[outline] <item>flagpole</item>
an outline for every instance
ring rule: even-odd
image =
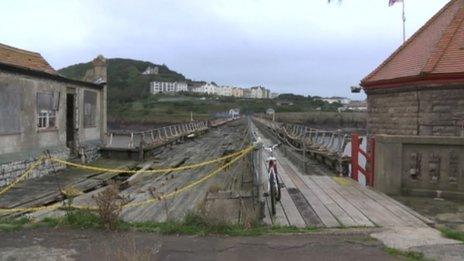
[[[402,3],[403,4],[402,8],[402,12],[403,28],[403,42],[407,41],[406,40],[406,29],[405,25],[406,21],[405,10],[405,0],[403,0]]]

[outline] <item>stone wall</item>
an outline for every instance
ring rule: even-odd
[[[459,137],[414,136],[386,135],[376,135],[375,170],[374,186],[376,189],[391,195],[407,194],[410,195],[435,197],[438,190],[443,197],[464,198],[464,139]]]
[[[87,142],[83,144],[80,146],[79,155],[83,160],[85,163],[89,163],[93,162],[97,160],[101,157],[100,149],[101,145],[101,141],[97,141],[93,142]]]
[[[40,157],[45,155],[42,153],[31,153],[27,155],[12,155],[8,159],[4,154],[0,162],[0,187],[2,187],[10,184],[20,176],[28,169],[30,165],[37,161]],[[66,166],[55,162],[48,161],[44,161],[44,163],[40,165],[29,174],[25,179],[29,179],[39,177],[53,173],[53,171],[61,170],[67,167]],[[50,156],[62,159],[68,159],[70,154],[69,149],[65,147],[61,147],[50,150]]]
[[[367,127],[370,134],[410,135],[433,136],[464,136],[463,128],[464,118],[464,86],[426,86],[422,87],[407,87],[377,90],[367,90],[368,98],[368,116]]]

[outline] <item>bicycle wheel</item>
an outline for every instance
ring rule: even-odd
[[[271,175],[270,182],[270,187],[271,205],[271,210],[273,215],[277,214],[276,213],[276,187],[272,176]]]

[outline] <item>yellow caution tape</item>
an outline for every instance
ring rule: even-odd
[[[83,192],[79,190],[74,187],[65,187],[65,188],[61,190],[61,193],[67,196],[68,197],[75,197],[83,194]]]
[[[219,174],[220,172],[228,167],[246,155],[254,149],[250,146],[239,152],[241,153],[234,153],[235,158],[223,165],[219,168],[211,172],[205,176],[183,187],[158,198],[154,198],[143,201],[138,202],[134,202],[124,205],[123,208],[140,206],[146,204],[157,202],[157,201],[171,198],[192,188]],[[17,208],[5,209],[7,208],[0,209],[0,213],[23,212],[33,212],[45,210],[54,210],[63,206],[59,202],[49,206],[45,206],[24,208]],[[97,210],[98,208],[94,206],[84,205],[72,205],[69,207],[84,210]],[[228,158],[231,158],[229,154]]]
[[[190,165],[186,165],[181,167],[150,170],[132,170],[118,169],[114,169],[84,165],[70,162],[61,159],[55,158],[51,158],[51,160],[56,162],[77,168],[89,170],[105,172],[120,173],[126,173],[130,174],[141,173],[156,173],[171,172],[192,169],[202,167],[208,165],[228,159],[232,158],[238,155],[240,155],[254,147],[251,146],[239,151],[223,157],[212,160]]]
[[[244,153],[238,156],[226,164],[225,164],[219,168],[211,172],[205,176],[181,188],[167,194],[158,198],[154,198],[143,201],[138,202],[134,202],[124,205],[124,208],[130,207],[134,207],[151,203],[154,203],[161,200],[165,200],[174,197],[179,194],[184,192],[194,187],[219,174],[220,172],[228,167],[240,159],[247,154],[252,151],[252,148],[247,148]]]
[[[32,171],[40,165],[42,164],[43,157],[40,157],[40,158],[29,166],[25,172],[21,175],[13,182],[9,185],[4,188],[0,191],[0,196],[8,191],[21,181],[25,179]]]

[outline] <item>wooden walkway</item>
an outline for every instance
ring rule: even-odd
[[[284,186],[281,191],[281,201],[277,203],[276,215],[272,217],[269,204],[270,200],[266,198],[266,215],[263,221],[270,225],[305,227],[327,227],[331,228],[342,227],[428,227],[427,223],[432,223],[430,220],[382,193],[361,185],[349,178],[339,177],[332,175],[311,175],[311,169],[305,175],[281,153],[277,152],[279,177]],[[313,167],[316,172],[320,172],[316,162]],[[265,145],[270,145],[270,140],[263,139]],[[263,152],[265,160],[267,152]],[[265,168],[263,160],[263,169]]]

